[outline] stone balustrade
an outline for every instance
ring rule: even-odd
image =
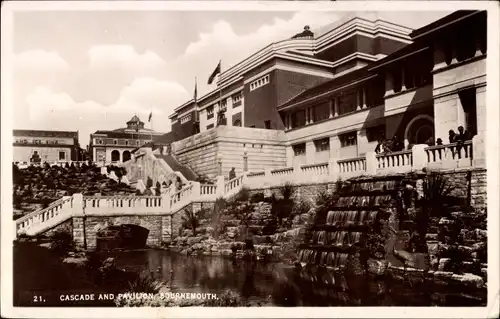
[[[29,235],[37,234],[57,225],[68,218],[87,215],[91,216],[126,215],[172,215],[192,202],[201,201],[214,201],[219,197],[230,197],[238,193],[243,187],[254,188],[261,188],[265,186],[278,186],[286,182],[295,183],[334,182],[338,180],[364,175],[368,175],[404,173],[421,170],[425,168],[438,169],[446,169],[462,167],[471,167],[477,163],[484,163],[484,138],[475,136],[473,140],[460,144],[452,144],[440,146],[414,145],[411,150],[378,155],[369,151],[365,156],[348,159],[330,159],[329,162],[285,168],[276,170],[267,170],[263,172],[247,172],[225,183],[223,176],[218,176],[216,184],[201,184],[197,182],[190,182],[180,190],[173,193],[167,192],[159,196],[83,196],[79,194],[64,197],[50,204],[47,208],[33,212],[15,221],[16,234],[25,233]],[[473,158],[473,152],[480,158]]]

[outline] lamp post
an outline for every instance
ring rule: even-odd
[[[248,154],[247,154],[248,152],[246,147],[244,147],[243,152],[244,165],[243,166],[243,171],[246,172],[248,171]]]
[[[218,154],[217,156],[218,164],[218,174],[219,176],[223,176],[222,169],[222,162],[223,156],[222,154]]]

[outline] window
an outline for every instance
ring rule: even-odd
[[[66,153],[64,151],[60,151],[59,154],[59,160],[65,160],[66,158]]]
[[[242,99],[242,94],[240,93],[242,92],[238,93],[232,96],[233,109],[235,107],[241,106],[239,105],[243,104],[241,103]]]
[[[339,139],[341,144],[341,147],[346,147],[353,146],[357,145],[357,132],[353,131],[355,132],[344,133],[346,134],[339,135]]]
[[[385,125],[381,124],[383,125],[379,125],[367,128],[366,130],[366,134],[368,142],[376,142],[380,139],[385,140]]]
[[[96,144],[100,144],[98,145],[103,144],[103,141],[100,139],[96,139]]]
[[[266,120],[264,121],[265,125],[266,130],[267,129],[271,129],[271,122],[270,120]]]
[[[118,144],[118,141],[117,140],[113,140],[113,144],[116,145]]]
[[[305,126],[305,110],[302,110],[292,113],[291,118],[291,124],[292,128],[295,128]]]
[[[353,112],[356,110],[357,105],[357,100],[356,91],[347,94],[339,97],[339,113],[340,115],[348,113]]]
[[[186,123],[192,119],[192,114],[189,114],[185,116],[180,119],[180,123],[182,124]]]
[[[214,128],[214,124],[211,124],[207,126],[206,129],[208,130]]]
[[[125,142],[125,145],[129,145],[129,141],[127,139]]]
[[[316,122],[328,119],[330,114],[330,106],[328,102],[326,102],[321,104],[313,106],[313,116],[314,122]]]
[[[330,149],[329,137],[321,139],[317,140],[314,141],[314,143],[316,148],[316,152],[329,151]]]
[[[241,127],[242,125],[240,120],[235,120],[233,124],[233,126],[237,127]]]
[[[214,117],[214,108],[213,106],[209,106],[207,109],[207,119],[210,119]]]
[[[222,111],[226,111],[227,109],[227,100],[225,99],[224,98],[221,102],[221,106],[220,110]]]
[[[268,74],[250,83],[250,91],[252,91],[256,89],[269,83],[270,79],[270,78],[269,74]]]
[[[305,155],[306,151],[306,147],[305,143],[300,144],[294,145],[291,147],[293,147],[294,155],[297,156]]]

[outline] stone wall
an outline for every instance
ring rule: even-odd
[[[177,175],[164,160],[155,157],[150,149],[142,149],[143,155],[140,155],[133,159],[123,164],[123,166],[127,172],[127,177],[129,181],[134,181],[140,179],[147,185],[148,178],[151,178],[154,187],[158,181],[161,184],[170,180],[174,184],[177,177]]]
[[[295,185],[294,202],[308,201],[313,203],[318,195],[322,192],[328,191],[326,192],[332,193],[335,189],[335,183],[319,183],[315,184],[303,184]],[[279,186],[277,187],[273,187],[250,189],[249,191],[251,196],[258,193],[264,193],[264,197],[270,197],[273,193],[278,199],[281,195],[280,188]]]
[[[470,193],[471,201],[471,205],[478,209],[485,209],[487,206],[487,171],[484,169],[479,169],[472,171],[471,182],[471,195]]]

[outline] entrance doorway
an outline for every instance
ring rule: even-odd
[[[432,117],[428,115],[420,115],[417,116],[409,122],[405,131],[405,138],[410,145],[421,144],[429,144],[434,143],[434,122]]]

